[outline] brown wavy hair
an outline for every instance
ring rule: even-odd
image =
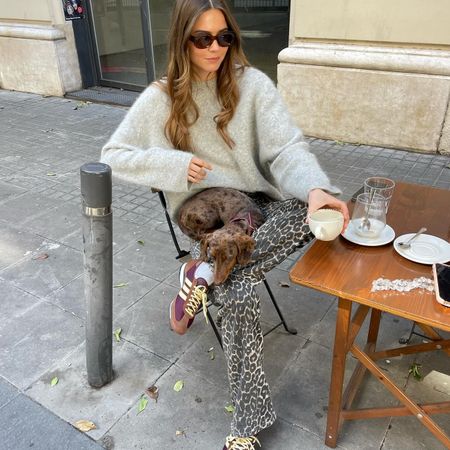
[[[193,27],[198,18],[206,11],[213,8],[221,10],[224,15],[229,30],[233,31],[236,36],[234,43],[229,47],[224,60],[217,72],[216,79],[216,93],[222,109],[214,118],[219,133],[230,149],[234,147],[234,142],[228,133],[227,127],[235,112],[239,99],[239,91],[236,78],[238,70],[243,70],[249,64],[242,48],[241,38],[239,28],[225,0],[176,0],[172,14],[169,36],[169,48],[167,73],[164,83],[158,83],[169,95],[171,102],[170,114],[165,125],[165,134],[175,148],[188,151],[194,151],[190,137],[189,128],[197,121],[199,114],[198,108],[192,97],[192,91],[193,69],[191,65],[188,48],[188,41]]]

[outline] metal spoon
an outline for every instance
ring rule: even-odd
[[[403,249],[407,249],[411,247],[411,242],[415,239],[421,234],[426,231],[427,231],[427,228],[423,227],[419,230],[419,231],[408,240],[405,242],[399,242],[398,245]]]
[[[375,192],[373,189],[370,193],[369,202],[365,215],[359,225],[359,229],[364,232],[366,231],[370,231],[371,225],[371,224],[368,218],[371,206],[372,206],[373,200],[373,199]]]

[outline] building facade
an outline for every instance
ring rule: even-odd
[[[163,75],[166,65],[168,25],[174,0],[44,0],[40,3],[29,0],[0,0],[0,87],[49,95],[59,95],[97,85],[140,91],[153,80]],[[278,53],[288,45],[289,23],[289,0],[231,0],[229,3],[241,27],[246,52],[252,64],[262,69],[275,80]]]
[[[244,46],[251,63],[263,70],[275,80],[296,120],[307,135],[348,142],[413,149],[418,151],[450,153],[450,0],[395,0],[229,0],[242,30]],[[173,0],[44,0],[37,2],[30,0],[0,0],[0,88],[60,96],[73,91],[98,85],[139,91],[164,72],[167,53],[167,31]]]
[[[279,54],[278,78],[279,88],[305,134],[328,139],[365,144],[404,148],[428,152],[450,153],[450,0],[434,0],[430,3],[419,0],[294,0],[291,9],[290,45]]]
[[[81,87],[81,77],[74,39],[72,24],[65,21],[61,0],[46,0],[39,2],[28,0],[0,0],[0,88],[50,95],[61,95]]]

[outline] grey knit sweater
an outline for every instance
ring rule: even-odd
[[[178,209],[185,200],[197,192],[209,187],[230,187],[249,192],[263,192],[276,201],[293,197],[306,201],[310,190],[314,188],[321,188],[335,195],[341,191],[330,185],[329,180],[320,167],[314,155],[310,153],[301,131],[295,126],[279,93],[270,79],[256,68],[247,68],[239,77],[240,100],[233,118],[228,126],[228,131],[236,146],[231,150],[219,135],[213,118],[221,109],[215,93],[215,80],[193,83],[193,96],[200,113],[198,121],[189,129],[196,156],[210,163],[213,168],[200,184],[192,184],[187,181],[187,172],[192,153],[174,149],[164,134],[164,128],[169,112],[169,98],[157,85],[150,85],[139,97],[102,151],[101,161],[111,166],[114,177],[120,180],[163,190],[167,198],[171,215],[175,217]]]

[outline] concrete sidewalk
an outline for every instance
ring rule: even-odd
[[[122,328],[122,339],[114,344],[115,381],[101,389],[92,389],[87,385],[84,358],[85,317],[80,223],[79,168],[83,163],[98,159],[100,148],[127,112],[123,108],[0,90],[0,446],[1,450],[120,449],[221,449],[229,431],[230,415],[224,408],[229,404],[224,358],[210,327],[199,317],[188,334],[180,338],[168,329],[167,305],[177,291],[177,271],[179,266],[157,196],[147,189],[115,183],[113,189],[114,231],[114,283],[126,285],[114,289],[114,329]],[[295,254],[267,276],[290,324],[299,330],[295,337],[278,329],[265,338],[265,364],[279,418],[274,426],[260,435],[264,450],[325,449],[324,437],[336,304],[335,298],[290,284],[287,273],[299,254]],[[367,176],[375,174],[450,189],[450,158],[375,147],[350,145],[310,138],[311,147],[334,182],[341,187],[347,200]],[[337,443],[341,449],[442,449],[442,445],[413,417],[347,422]],[[382,362],[382,367],[420,401],[450,400],[450,363],[445,353],[437,352],[431,355],[409,356]],[[381,333],[382,344],[394,345],[409,332],[412,323],[384,314]],[[367,377],[364,392],[357,397],[358,406],[396,404],[380,384]],[[158,403],[150,400],[145,410],[138,415],[138,403],[146,388],[154,383],[160,388]],[[263,329],[269,329],[278,319],[263,290]],[[83,434],[70,425],[81,419],[92,420],[98,428]],[[421,363],[424,380],[419,383],[407,374],[412,362]],[[450,434],[449,415],[434,416],[440,425]],[[178,393],[172,389],[177,380],[184,380],[184,388]],[[49,385],[54,376],[60,379],[56,386]],[[349,371],[355,361],[349,360]]]

